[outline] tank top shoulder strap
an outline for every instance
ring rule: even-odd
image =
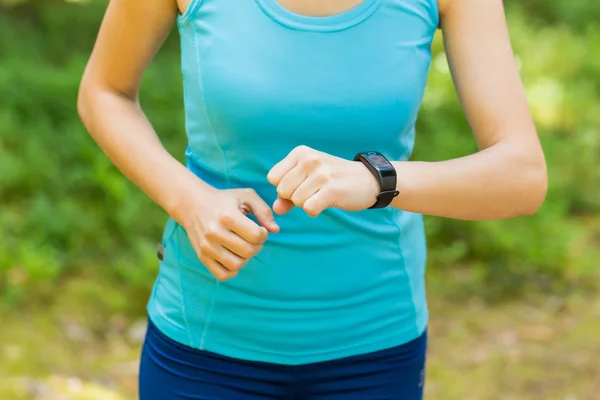
[[[439,0],[380,0],[383,9],[388,8],[399,10],[404,13],[408,12],[413,15],[418,16],[434,29],[438,29],[440,24],[439,5]]]
[[[184,25],[193,20],[199,9],[204,0],[190,0],[190,1],[184,13],[178,16],[178,22],[180,25]],[[434,0],[432,1],[438,1]]]
[[[430,17],[435,26],[439,27],[440,23],[439,12],[439,5],[438,0],[383,0],[383,3],[395,3],[400,2],[404,3],[408,2],[421,3],[427,7]],[[205,0],[190,0],[190,1],[184,13],[178,16],[178,22],[180,25],[184,25],[190,22],[195,17],[199,10],[201,5]]]

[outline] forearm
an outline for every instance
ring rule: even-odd
[[[406,211],[465,220],[485,220],[507,218],[534,213],[541,205],[545,196],[547,184],[545,164],[543,154],[533,157],[508,143],[499,143],[472,155],[443,162],[394,162],[397,171],[399,196],[393,201],[392,206]]]
[[[115,93],[82,87],[78,103],[79,112],[86,127],[94,139],[114,164],[127,177],[173,217],[179,219],[177,211],[191,190],[211,190],[211,188],[196,177],[184,166],[168,153],[158,138],[151,125],[136,101],[126,96]]]

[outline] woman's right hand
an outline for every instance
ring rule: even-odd
[[[169,0],[116,0],[110,2],[91,56],[82,79],[78,100],[78,110],[85,125],[94,139],[116,166],[151,198],[164,209],[185,229],[200,260],[220,281],[234,277],[250,258],[259,252],[270,231],[276,233],[280,228],[275,224],[270,207],[251,189],[217,190],[203,183],[164,148],[138,102],[139,87],[144,71],[174,26],[178,12],[176,2]],[[258,225],[245,215],[249,212],[254,214],[262,226]]]
[[[229,189],[221,190],[199,191],[183,201],[178,208],[174,216],[186,231],[190,241],[199,259],[211,272],[218,280],[226,280],[235,277],[240,269],[254,256],[260,251],[270,232],[275,233],[279,231],[279,227],[274,220],[272,210],[265,201],[261,199],[253,189]],[[248,217],[248,213],[253,214],[259,222],[260,226]]]

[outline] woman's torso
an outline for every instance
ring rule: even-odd
[[[409,158],[414,142],[414,125],[421,103],[431,58],[430,46],[438,21],[436,0],[367,0],[349,11],[329,17],[307,17],[292,13],[273,0],[192,0],[187,12],[179,18],[185,98],[188,167],[202,179],[218,188],[251,187],[269,204],[276,199],[276,190],[266,180],[267,171],[297,145],[305,145],[349,160],[359,151],[376,150],[397,161]],[[218,282],[198,261],[182,227],[170,219],[163,235],[165,255],[148,307],[151,319],[168,336],[185,344],[233,357],[287,364],[316,362],[379,350],[405,343],[421,335],[428,320],[424,286],[425,242],[421,216],[390,208],[351,212],[331,208],[315,219],[298,209],[276,219],[282,231],[269,237],[262,250],[232,281]]]

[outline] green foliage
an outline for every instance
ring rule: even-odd
[[[521,8],[509,7],[509,21],[512,41],[530,104],[548,161],[550,186],[546,203],[536,215],[508,220],[478,223],[429,218],[427,222],[431,253],[430,262],[434,276],[443,279],[459,265],[469,264],[469,287],[451,285],[443,289],[452,293],[477,294],[487,296],[508,295],[531,287],[561,291],[569,288],[571,284],[597,273],[597,259],[600,254],[596,248],[600,226],[600,117],[598,101],[600,94],[600,57],[590,49],[600,47],[600,29],[591,27],[583,32],[577,32],[565,26],[549,26],[531,21]],[[434,44],[436,54],[432,67],[429,90],[419,122],[415,158],[435,161],[464,155],[477,149],[455,94],[439,36]]]
[[[528,19],[547,23],[558,24],[565,24],[576,29],[584,28],[588,25],[596,24],[600,19],[600,3],[587,0],[572,0],[568,1],[548,0],[505,0],[509,5],[516,4],[522,7],[526,11]]]
[[[156,263],[154,252],[166,215],[113,167],[81,126],[76,111],[77,86],[102,16],[103,1],[96,5],[67,4],[61,1],[35,1],[0,12],[0,235],[0,305],[7,307],[29,301],[48,301],[61,295],[56,287],[65,287],[64,281],[84,278],[95,284],[78,286],[88,297],[86,305],[98,301],[117,312],[140,312],[155,276]],[[579,11],[565,11],[561,2],[551,7],[509,6],[512,39],[549,163],[551,186],[546,206],[534,217],[482,223],[427,218],[432,284],[451,294],[514,295],[532,287],[561,291],[572,283],[588,280],[595,272],[600,232],[600,108],[600,29],[590,24],[583,30],[584,22],[599,12],[597,6],[584,0],[568,3]],[[435,53],[427,96],[419,122],[415,159],[438,160],[461,156],[477,149],[454,91],[439,36],[434,43]],[[177,37],[171,37],[145,77],[141,103],[168,148],[181,159],[185,145]],[[569,14],[564,20],[577,26],[547,24],[558,19],[562,12]],[[92,287],[111,287],[111,291],[97,291]],[[543,8],[544,13],[531,18],[531,14]]]
[[[56,294],[56,287],[64,278],[83,273],[98,281],[122,286],[123,294],[145,296],[150,287],[156,264],[154,260],[155,244],[165,218],[161,210],[143,195],[116,170],[85,131],[77,115],[76,100],[79,81],[102,14],[101,7],[61,6],[59,14],[53,6],[39,8],[31,19],[0,15],[0,54],[4,55],[0,64],[0,197],[0,233],[4,239],[0,245],[0,301],[9,306],[36,293],[36,299],[43,299]],[[176,42],[165,46],[171,57],[162,57],[148,74],[145,84],[153,87],[144,99],[144,106],[170,145],[170,138],[179,137],[177,153],[181,153],[183,124],[182,113],[178,101],[181,97],[178,66],[171,61],[175,56]],[[166,74],[172,85],[162,84]],[[65,38],[72,38],[66,46]]]

